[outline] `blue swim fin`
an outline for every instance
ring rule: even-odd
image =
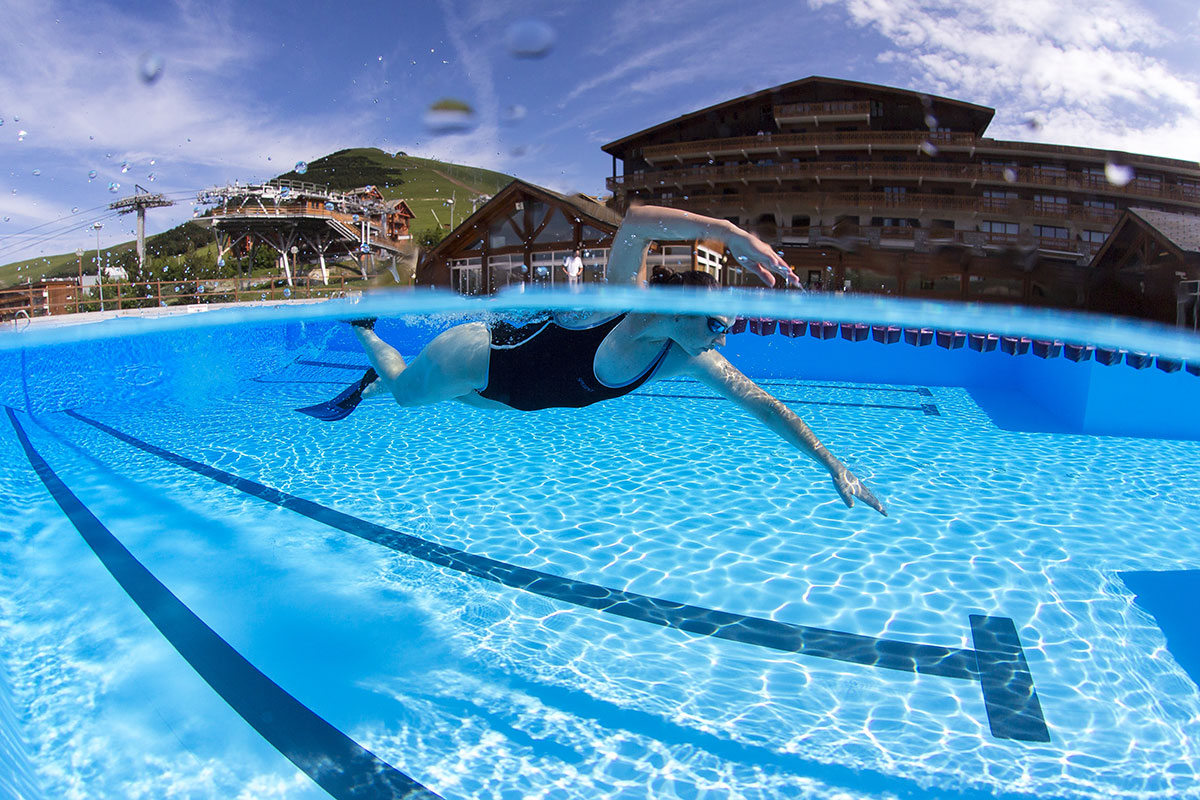
[[[369,368],[360,380],[350,386],[331,400],[311,406],[297,409],[297,411],[323,421],[335,421],[343,419],[349,415],[361,401],[364,390],[377,379],[378,375],[374,368]]]

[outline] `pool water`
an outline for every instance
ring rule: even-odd
[[[328,311],[215,325],[146,324],[129,335],[74,335],[4,352],[1,508],[7,523],[0,546],[1,792],[16,797],[444,797],[449,798],[1200,797],[1200,694],[1188,662],[1189,571],[1200,568],[1200,445],[1192,436],[1090,434],[1006,376],[1015,369],[1053,387],[1093,369],[1118,382],[1164,381],[1183,398],[1200,392],[1200,376],[1001,354],[743,333],[730,338],[727,355],[801,416],[886,504],[890,516],[842,505],[825,473],[740,411],[692,380],[662,381],[593,408],[516,414],[448,404],[410,410],[371,400],[341,423],[317,422],[293,410],[334,395],[367,365],[348,332]],[[449,321],[407,314],[377,328],[408,357]],[[1184,577],[1173,604],[1156,602],[1154,573]]]

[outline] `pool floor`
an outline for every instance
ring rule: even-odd
[[[1167,797],[1200,796],[1200,696],[1151,614],[1134,600],[1118,573],[1200,569],[1194,521],[1200,509],[1200,443],[1001,431],[962,388],[776,380],[769,386],[884,500],[890,516],[843,507],[825,474],[747,417],[692,381],[663,382],[592,409],[510,414],[450,405],[408,410],[373,400],[340,423],[319,423],[292,410],[336,393],[364,362],[353,352],[313,350],[202,403],[172,402],[14,415],[32,447],[78,500],[146,569],[234,650],[320,720],[430,791],[447,798],[746,797]],[[328,797],[255,728],[271,724],[241,717],[149,622],[50,497],[11,424],[0,438],[15,525],[2,547],[4,665],[36,781],[46,796]],[[1049,741],[1002,735],[982,679],[838,659],[859,640],[886,654],[983,652],[975,625],[983,618],[1010,620]],[[501,577],[483,561],[553,575],[585,597],[592,586],[722,614],[768,632],[732,638],[615,612]],[[835,632],[827,653],[774,650],[759,639],[793,629]],[[1018,669],[995,689],[1021,695]],[[451,567],[421,554],[466,553]],[[256,485],[330,511],[268,497]]]

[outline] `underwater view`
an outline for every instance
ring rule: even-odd
[[[848,800],[898,798],[1200,798],[1200,238],[1200,12],[1177,0],[1013,3],[837,0],[578,4],[522,0],[330,7],[277,3],[0,3],[0,735],[0,799],[169,798]]]

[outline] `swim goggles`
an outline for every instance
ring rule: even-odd
[[[707,317],[707,323],[708,329],[715,334],[727,334],[731,328],[731,326],[714,317]]]

